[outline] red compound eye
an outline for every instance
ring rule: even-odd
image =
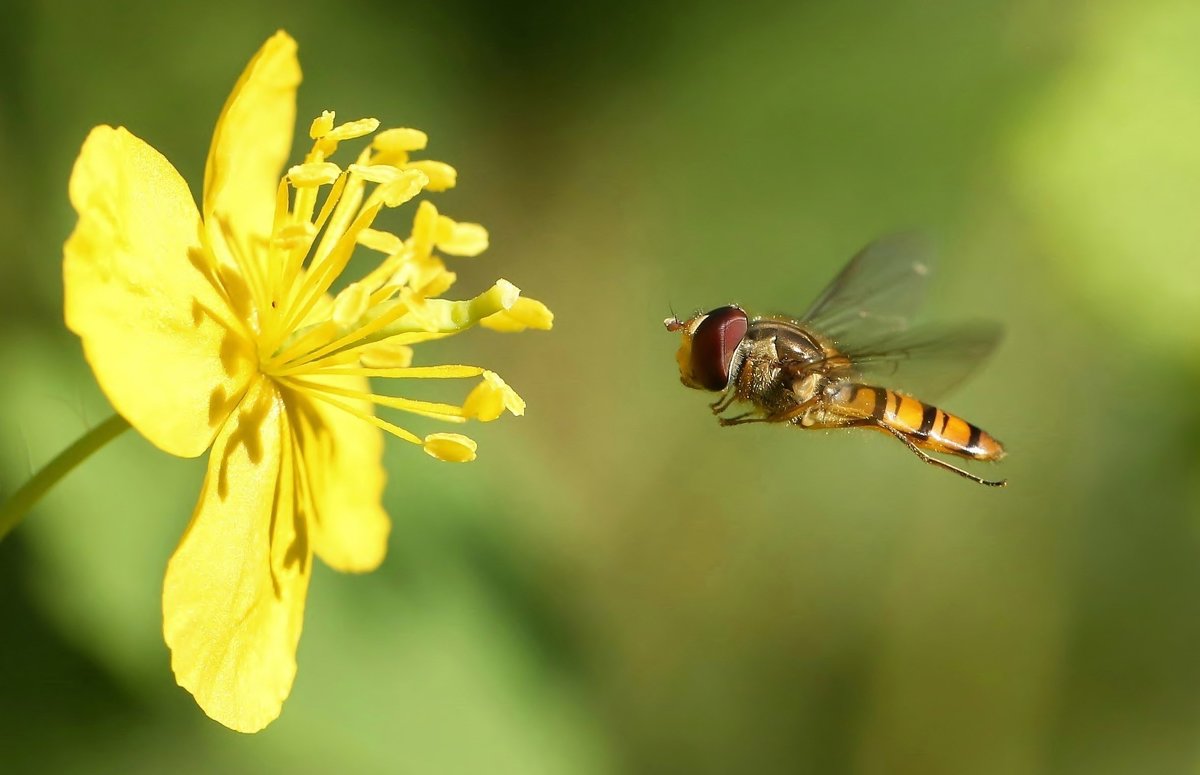
[[[746,334],[748,323],[746,312],[737,307],[727,306],[712,310],[697,327],[691,342],[691,372],[696,383],[710,391],[724,390],[728,384],[732,360],[736,349]]]

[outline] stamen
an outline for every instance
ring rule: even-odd
[[[339,166],[331,162],[314,162],[292,166],[288,171],[286,177],[295,188],[308,188],[331,184],[342,174]]]
[[[376,131],[380,123],[378,119],[372,118],[365,118],[344,123],[332,129],[322,139],[327,141],[340,142],[366,136]]]
[[[428,140],[427,134],[421,130],[409,128],[391,128],[378,133],[373,140],[373,146],[378,150],[384,153],[406,153],[412,151],[422,150],[426,148]]]
[[[321,211],[315,223],[309,224],[307,218],[299,222],[306,225],[306,241],[302,244],[297,244],[289,254],[282,280],[290,296],[285,303],[286,310],[283,319],[291,320],[292,303],[297,297],[296,280],[303,264],[304,258],[308,254],[317,235],[325,225],[334,209],[341,200],[348,176],[344,172],[341,177],[336,181],[327,196]]]
[[[341,142],[370,134],[376,130],[379,124],[378,120],[371,118],[366,118],[344,123],[332,129],[315,142],[312,154],[313,160],[320,160],[336,153]]]
[[[412,433],[380,418],[371,413],[360,410],[323,393],[316,393],[304,391],[306,395],[326,403],[387,432],[405,441],[419,445],[424,446],[424,441]]]
[[[311,139],[317,140],[325,136],[333,128],[335,117],[335,112],[326,110],[318,118],[314,119],[310,127],[309,135]]]
[[[487,230],[481,224],[462,222],[456,222],[444,216],[439,216],[436,237],[436,245],[442,252],[452,256],[467,257],[474,257],[485,251],[489,245],[489,238]]]
[[[379,303],[392,297],[407,283],[412,270],[412,256],[407,250],[403,250],[388,257],[366,276],[361,282],[365,285],[375,289],[372,294],[372,305]]]
[[[336,323],[332,321],[325,321],[311,327],[285,348],[274,356],[265,365],[265,369],[272,373],[271,364],[276,363],[285,363],[294,358],[312,350],[336,335],[339,329]]]
[[[438,212],[436,206],[428,200],[424,200],[418,206],[413,222],[409,243],[414,254],[419,257],[428,257],[432,252],[434,242]]]
[[[367,400],[375,404],[435,419],[456,422],[465,422],[466,418],[461,407],[449,404],[422,401],[400,397],[368,393],[293,377],[288,379],[289,383],[308,391],[317,391],[354,399]]]
[[[299,371],[295,374],[318,373],[324,375],[347,376],[359,376],[401,379],[449,379],[472,378],[483,374],[485,370],[480,367],[461,365],[438,365],[423,367],[393,367],[385,368],[363,367],[329,367],[308,371]]]
[[[434,433],[426,436],[423,446],[426,453],[443,462],[471,462],[476,458],[477,444],[470,438],[460,434],[450,433]]]
[[[383,205],[365,206],[348,230],[339,236],[328,256],[318,264],[309,266],[309,271],[302,280],[296,298],[302,300],[294,309],[288,321],[287,328],[291,328],[303,320],[315,304],[346,267],[351,257],[358,232],[370,225]],[[327,230],[326,237],[330,236]]]
[[[289,187],[285,177],[277,185],[275,208],[272,221],[272,238],[268,240],[267,263],[267,284],[266,291],[268,306],[264,308],[265,316],[262,336],[260,343],[273,341],[277,335],[281,314],[280,281],[283,268],[280,252],[290,248],[290,240],[281,238],[287,228],[289,197]]]
[[[484,317],[509,308],[518,300],[520,291],[508,281],[501,279],[489,290],[467,301],[452,301],[441,299],[416,300],[411,293],[402,295],[402,300],[384,303],[373,309],[381,309],[377,317],[318,350],[293,362],[278,356],[271,359],[267,366],[271,373],[282,374],[293,368],[315,360],[344,347],[349,350],[402,334],[417,333],[431,333],[452,334],[465,330]]]
[[[385,342],[393,346],[410,345],[447,338],[459,332],[437,332],[413,331],[391,335],[384,339],[362,342],[339,349],[335,352],[318,356],[310,356],[287,364],[277,359],[266,364],[263,369],[277,377],[285,377],[303,373],[311,373],[333,365],[342,365],[357,361],[362,350]]]
[[[526,405],[523,399],[496,374],[490,371],[483,371],[484,379],[472,390],[463,404],[463,414],[487,423],[496,419],[507,409],[514,416],[523,416]]]
[[[440,192],[455,187],[457,178],[457,171],[451,166],[443,162],[431,160],[420,160],[407,163],[406,168],[423,171],[429,177],[429,183],[426,188],[432,192]]]
[[[354,219],[363,201],[365,182],[358,174],[346,173],[342,191],[330,216],[321,239],[311,257],[309,263],[310,269],[321,263],[334,248],[339,238]]]
[[[256,307],[260,311],[267,307],[267,293],[264,286],[265,280],[262,274],[262,268],[252,255],[248,253],[245,247],[237,238],[227,217],[219,213],[215,213],[214,217],[218,226],[218,233],[227,252],[246,280]]]
[[[414,170],[405,170],[401,176],[394,180],[383,182],[376,188],[368,202],[368,207],[379,199],[389,208],[397,207],[409,201],[422,191],[429,184],[429,178],[422,172]]]
[[[361,349],[358,354],[359,365],[369,368],[406,368],[411,366],[413,358],[413,348],[405,345],[398,345],[388,340],[383,340]]]
[[[315,351],[294,363],[289,363],[290,358],[286,359],[280,357],[274,358],[273,362],[293,367],[314,361],[338,350],[342,347],[356,341],[364,339],[404,316],[409,311],[404,304],[397,302],[394,307],[389,309],[378,317]],[[370,342],[363,342],[364,346]],[[288,373],[283,370],[279,373]]]
[[[366,288],[361,283],[353,283],[338,294],[334,301],[334,307],[331,319],[342,329],[348,328],[358,321],[366,311],[368,307],[369,295]]]
[[[512,307],[487,317],[479,322],[482,327],[500,332],[511,333],[523,331],[527,329],[544,330],[551,330],[553,322],[553,313],[541,302],[531,298],[522,296]]]
[[[384,164],[367,165],[356,163],[349,165],[349,171],[359,175],[367,181],[379,184],[393,182],[402,178],[406,172],[413,172],[409,170],[403,170],[395,166]]]
[[[362,230],[358,237],[358,244],[368,248],[391,256],[401,252],[404,248],[404,242],[396,235],[389,232],[376,230],[372,228]]]

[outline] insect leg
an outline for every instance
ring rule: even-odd
[[[749,412],[732,417],[716,417],[720,426],[726,427],[743,424],[759,422],[767,422],[768,418],[757,414],[754,412]]]
[[[717,417],[719,424],[723,427],[757,422],[778,423],[787,423],[801,416],[816,402],[818,398],[814,396],[782,412],[764,416],[758,415],[752,412],[730,418]]]
[[[1001,487],[1006,486],[1008,480],[987,480],[982,478],[940,459],[931,456],[920,449],[902,432],[883,423],[874,423],[879,427],[887,431],[904,443],[906,447],[925,462],[948,470],[982,485],[994,487]]]
[[[737,394],[737,385],[730,385],[717,401],[710,404],[710,408],[715,416],[726,410],[731,405]]]

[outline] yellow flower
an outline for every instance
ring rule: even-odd
[[[240,78],[219,117],[206,164],[202,206],[198,211],[183,179],[162,155],[123,128],[96,127],[85,142],[70,179],[70,197],[80,219],[64,250],[65,313],[102,388],[118,412],[147,439],[169,453],[192,458],[211,448],[207,476],[193,516],[167,568],[163,598],[164,632],[176,677],[209,716],[237,731],[258,731],[277,717],[291,688],[313,553],[337,570],[362,573],[378,566],[385,553],[390,521],[381,507],[383,431],[413,443],[441,461],[472,461],[477,445],[458,433],[433,433],[422,438],[374,414],[374,404],[449,422],[496,419],[504,409],[520,415],[525,404],[497,375],[472,365],[412,366],[412,345],[458,333],[478,323],[501,331],[551,327],[550,311],[504,280],[468,301],[438,299],[456,280],[438,254],[475,257],[489,244],[483,226],[456,222],[422,201],[408,238],[370,228],[379,211],[455,185],[456,171],[444,163],[409,158],[427,145],[425,133],[412,129],[377,130],[375,118],[337,124],[329,111],[311,123],[312,148],[302,163],[282,172],[291,147],[299,73],[295,42],[281,31],[265,43]],[[372,393],[367,378],[482,378],[461,406]],[[383,255],[375,270],[330,295],[358,245]],[[340,144],[374,134],[372,142],[345,168],[331,161]]]

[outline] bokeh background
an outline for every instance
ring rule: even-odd
[[[315,570],[294,691],[280,719],[262,734],[241,737],[210,722],[172,681],[158,613],[163,567],[192,510],[204,463],[170,458],[128,433],[73,474],[0,547],[0,771],[67,772],[731,773],[1185,773],[1200,766],[1200,5],[1182,0],[839,3],[446,2],[210,2],[193,6],[118,0],[94,7],[7,0],[0,35],[0,484],[6,492],[109,411],[61,318],[60,246],[74,223],[65,192],[71,162],[91,125],[122,123],[160,149],[198,190],[213,120],[247,58],[275,28],[287,28],[302,45],[301,122],[328,108],[428,130],[432,155],[459,167],[460,188],[436,200],[448,214],[488,225],[493,249],[456,265],[466,294],[503,275],[557,310],[554,332],[508,337],[484,332],[422,349],[425,360],[494,364],[529,401],[528,416],[477,428],[481,458],[471,466],[444,466],[400,443],[389,445],[391,552],[381,571],[361,578]],[[918,463],[901,446],[875,434],[803,434],[759,426],[718,429],[699,395],[679,386],[665,314],[737,301],[757,310],[801,310],[850,254],[879,234],[913,225],[934,234],[944,251],[929,316],[998,318],[1009,336],[989,365],[946,403],[1008,443],[1007,490],[988,490]]]

